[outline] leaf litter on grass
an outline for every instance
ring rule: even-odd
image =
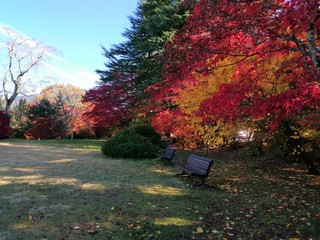
[[[319,178],[305,174],[299,166],[278,164],[263,164],[257,159],[253,161],[233,160],[237,158],[229,153],[217,155],[217,164],[213,166],[208,182],[211,187],[192,187],[192,180],[173,177],[177,170],[169,166],[164,166],[155,160],[145,160],[139,161],[103,158],[97,150],[80,152],[79,148],[38,145],[34,141],[28,149],[29,142],[18,142],[9,143],[16,146],[15,150],[10,148],[10,161],[2,154],[0,158],[2,164],[1,179],[7,179],[0,184],[3,202],[0,212],[6,219],[1,221],[3,228],[0,235],[3,239],[17,239],[22,236],[31,239],[168,239],[238,239],[316,239],[320,213],[318,196],[319,186]],[[23,154],[29,157],[22,158]],[[19,153],[19,148],[24,150]]]
[[[206,229],[212,229],[211,239],[221,238],[258,239],[311,239],[320,230],[315,221],[317,221],[316,214],[320,209],[320,202],[318,196],[319,186],[319,176],[312,176],[301,170],[301,166],[295,166],[284,164],[280,162],[274,164],[260,163],[259,159],[255,162],[244,162],[245,168],[240,168],[235,165],[226,163],[228,167],[228,171],[217,171],[215,175],[211,177],[210,181],[229,193],[228,198],[210,199],[206,202],[210,207],[205,221]],[[289,167],[292,171],[284,171]]]

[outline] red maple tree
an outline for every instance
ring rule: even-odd
[[[290,134],[293,130],[313,127],[317,128],[320,112],[320,54],[320,42],[319,38],[320,26],[320,2],[316,0],[255,0],[245,1],[223,0],[200,0],[195,7],[183,30],[168,45],[166,51],[166,62],[163,73],[163,81],[149,88],[154,100],[162,105],[162,111],[180,107],[175,103],[182,89],[190,89],[203,81],[198,75],[214,77],[216,68],[225,67],[218,64],[227,57],[233,57],[236,61],[227,64],[236,66],[231,79],[220,85],[219,89],[208,98],[203,101],[196,115],[202,117],[204,122],[214,124],[218,122],[225,124],[235,124],[241,122],[250,122],[266,126],[269,133],[277,134],[279,131],[283,140],[280,146],[289,155],[290,151],[301,145],[305,138],[298,134],[300,140],[293,142]],[[307,165],[310,172],[318,173],[311,156],[303,149],[305,157],[300,157]]]
[[[320,68],[319,47],[319,2],[315,0],[295,0],[291,1],[281,0],[263,0],[242,1],[220,0],[200,0],[194,10],[182,32],[174,37],[173,41],[168,44],[166,51],[166,63],[163,74],[163,81],[149,88],[153,95],[153,101],[166,102],[164,109],[175,107],[175,99],[179,94],[179,90],[199,82],[195,74],[214,75],[217,63],[228,56],[237,57],[237,61],[231,64],[237,64],[231,83],[222,84],[218,92],[210,98],[203,102],[198,115],[202,114],[206,121],[214,121],[223,119],[227,122],[239,121],[249,117],[254,119],[262,117],[268,119],[269,129],[272,133],[277,128],[282,120],[302,114],[312,114],[319,113],[320,98],[319,79]],[[265,78],[268,72],[273,72],[272,85],[285,84],[286,88],[276,91],[266,93],[264,85],[269,84]],[[285,59],[276,65],[270,65],[269,62],[276,58]]]
[[[133,118],[134,114],[135,105],[137,101],[137,96],[132,90],[132,81],[114,81],[116,82],[105,84],[101,84],[97,87],[86,92],[85,96],[83,98],[83,102],[90,103],[92,107],[84,114],[90,121],[94,122],[95,126],[101,128],[107,128],[116,125],[126,124]]]

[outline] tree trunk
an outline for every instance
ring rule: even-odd
[[[315,163],[316,162],[311,159],[303,159],[303,161],[307,167],[308,168],[308,172],[313,175],[320,175],[320,173],[317,168],[315,164]]]

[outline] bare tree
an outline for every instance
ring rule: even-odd
[[[51,47],[41,45],[35,40],[26,38],[26,37],[16,32],[9,28],[3,28],[2,31],[6,34],[6,39],[1,42],[1,48],[3,52],[3,75],[1,81],[0,94],[2,94],[4,98],[4,109],[8,114],[12,104],[19,94],[25,93],[27,87],[31,82],[28,74],[38,66],[49,57],[56,53],[55,49]]]

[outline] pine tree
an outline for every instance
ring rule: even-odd
[[[11,127],[13,131],[13,136],[17,138],[24,138],[24,134],[25,134],[28,128],[27,117],[28,105],[26,99],[21,99],[17,105],[15,106],[11,112]]]
[[[38,139],[50,139],[54,138],[65,137],[66,131],[66,126],[62,118],[61,110],[57,104],[53,103],[46,99],[42,99],[34,105],[29,108],[27,112],[28,120],[29,127],[25,138]]]
[[[166,43],[169,42],[173,35],[182,28],[188,15],[188,11],[189,5],[181,4],[181,1],[165,0],[148,0],[140,2],[138,7],[134,16],[129,17],[131,28],[125,30],[123,35],[127,40],[121,43],[113,45],[109,50],[103,47],[104,55],[107,59],[105,70],[96,70],[101,77],[102,82],[106,83],[110,83],[114,81],[123,81],[129,80],[134,82],[135,89],[141,93],[145,88],[154,83],[160,81],[163,62],[162,54]]]

